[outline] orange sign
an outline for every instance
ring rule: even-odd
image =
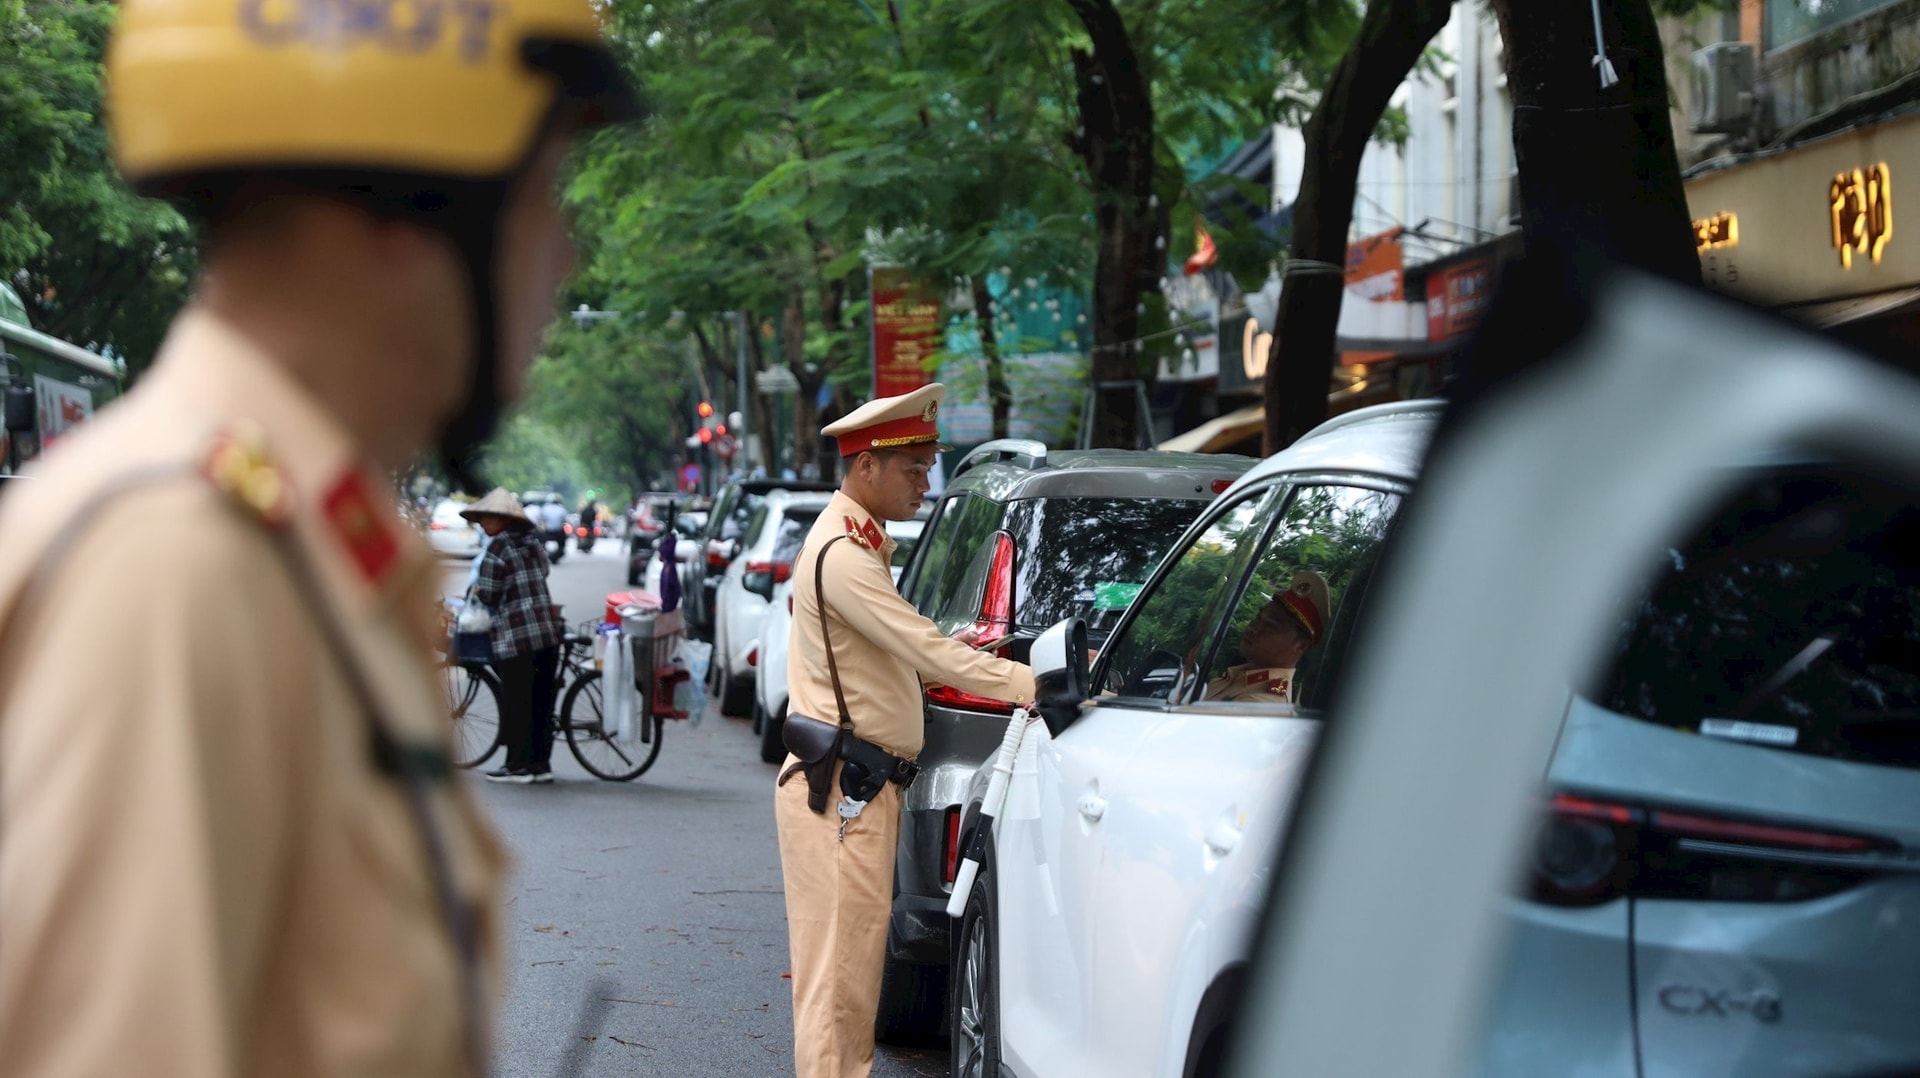
[[[1347,250],[1345,277],[1347,300],[1363,299],[1371,302],[1403,300],[1403,254],[1399,239],[1403,229],[1395,227],[1386,231],[1351,242]],[[1342,353],[1341,363],[1350,365],[1388,360],[1395,355],[1391,352],[1363,352],[1350,351]]]

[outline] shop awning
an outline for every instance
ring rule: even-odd
[[[1213,419],[1157,445],[1155,449],[1172,452],[1215,452],[1261,431],[1264,425],[1264,405],[1255,404]]]
[[[1216,452],[1264,431],[1264,405],[1255,404],[1205,422],[1193,429],[1168,439],[1153,448],[1161,451],[1210,453]],[[1364,379],[1328,395],[1329,415],[1335,414],[1366,402],[1363,397],[1371,387],[1369,380]]]
[[[1906,312],[1907,308],[1920,307],[1920,285],[1848,299],[1783,307],[1780,312],[1817,327],[1830,327],[1861,320]]]

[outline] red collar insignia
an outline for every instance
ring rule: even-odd
[[[379,584],[393,567],[400,551],[398,539],[368,491],[358,470],[349,470],[327,494],[323,502],[323,513],[336,535],[347,548],[356,565],[369,583]]]

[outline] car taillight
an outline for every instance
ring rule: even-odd
[[[746,664],[750,667],[757,667],[758,648],[756,646],[749,651],[746,660]]]
[[[724,555],[719,552],[710,550],[707,555],[707,564],[709,569],[723,571],[727,568],[727,560]]]
[[[769,576],[774,584],[786,582],[791,578],[792,570],[792,562],[778,562],[758,561],[748,563],[745,568],[745,573]]]
[[[980,610],[975,622],[952,633],[955,639],[976,647],[1004,639],[1011,633],[1014,581],[1014,546],[1010,536],[1003,532],[995,537],[995,549],[983,591]],[[925,696],[929,702],[967,709],[1011,714],[1015,706],[1012,702],[981,696],[945,685],[926,689]],[[993,652],[998,657],[1011,659],[1011,646],[1003,644]]]
[[[1232,484],[1233,480],[1223,479],[1219,479],[1212,482],[1211,487],[1211,491],[1216,494],[1222,493],[1228,489]]]
[[[1758,902],[1798,901],[1830,894],[1856,884],[1877,871],[1877,855],[1898,851],[1897,845],[1887,840],[1686,811],[1636,806],[1559,793],[1548,801],[1546,819],[1533,849],[1531,898],[1552,905],[1591,905],[1622,897]]]
[[[956,880],[960,849],[960,837],[961,815],[959,806],[950,806],[946,812],[946,828],[943,875],[944,881],[949,884]]]

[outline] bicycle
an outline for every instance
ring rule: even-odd
[[[655,712],[648,694],[637,691],[634,720],[625,732],[606,716],[601,671],[594,667],[591,656],[594,639],[591,623],[564,635],[555,689],[556,711],[551,729],[556,741],[564,735],[571,753],[586,771],[606,781],[629,781],[644,773],[658,758],[665,718]],[[486,665],[445,658],[440,668],[455,731],[453,763],[468,770],[487,760],[499,746],[499,679]]]

